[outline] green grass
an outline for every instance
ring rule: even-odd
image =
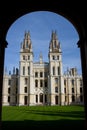
[[[82,128],[83,130],[84,124],[84,119],[85,121],[84,114],[84,107],[82,106],[8,106],[3,106],[2,109],[2,126],[3,130],[6,129],[12,130],[13,126],[15,128],[23,128],[21,129],[29,128],[31,129],[36,128],[40,129],[42,128],[47,129],[52,128],[50,129],[59,128],[64,128],[66,129],[71,128],[69,129],[74,128],[72,129],[77,128],[77,129]]]

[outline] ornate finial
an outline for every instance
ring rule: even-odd
[[[23,45],[21,41],[21,45],[20,48],[23,48]]]
[[[13,74],[15,74],[15,67],[13,67]]]
[[[43,61],[43,57],[41,51],[39,56],[40,60],[40,63],[44,62]]]
[[[40,58],[42,58],[42,52],[40,52]]]
[[[28,29],[28,33],[30,36],[30,31]]]
[[[69,67],[67,67],[67,75],[69,75]]]

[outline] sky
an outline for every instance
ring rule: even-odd
[[[49,44],[51,39],[51,35],[52,31],[56,31],[57,33],[58,39],[61,45],[62,55],[63,71],[64,73],[67,69],[68,68],[76,67],[78,71],[78,74],[81,74],[81,65],[80,54],[80,50],[78,47],[77,43],[79,39],[78,33],[77,32],[75,28],[67,19],[62,16],[52,12],[44,11],[36,11],[38,12],[34,12],[26,14],[16,20],[10,27],[7,33],[6,39],[8,43],[8,45],[5,52],[5,63],[4,68],[7,68],[7,72],[9,72],[11,70],[12,73],[13,67],[15,67],[19,68],[20,52],[20,48],[21,42],[23,42],[25,31],[28,32],[29,30],[30,34],[33,48],[34,56],[34,62],[39,61],[39,57],[40,53],[42,53],[44,62],[48,62],[49,61],[48,58]]]

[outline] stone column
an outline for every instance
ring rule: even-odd
[[[78,47],[80,47],[81,61],[82,66],[82,70],[83,84],[83,88],[84,94],[83,92],[84,96],[84,103],[85,117],[85,126],[87,130],[87,40],[85,37],[84,39],[80,39],[78,42]]]
[[[1,130],[1,126],[2,122],[1,124],[2,116],[2,94],[3,80],[4,66],[4,62],[5,50],[6,45],[7,47],[7,42],[5,40],[1,39],[0,40],[0,128]]]

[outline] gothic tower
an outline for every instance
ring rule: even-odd
[[[31,105],[33,104],[33,100],[30,99],[33,99],[33,90],[34,92],[33,87],[33,56],[32,45],[30,37],[30,33],[29,32],[25,32],[24,39],[21,45],[20,54],[19,70],[19,83],[18,98],[18,104],[21,105]]]
[[[57,31],[53,32],[52,31],[51,39],[49,47],[49,85],[50,83],[49,87],[50,86],[49,90],[50,104],[52,105],[56,105],[54,104],[63,105],[64,103],[64,83],[63,79],[62,66],[62,54],[61,50],[60,43],[58,40],[56,32]]]

